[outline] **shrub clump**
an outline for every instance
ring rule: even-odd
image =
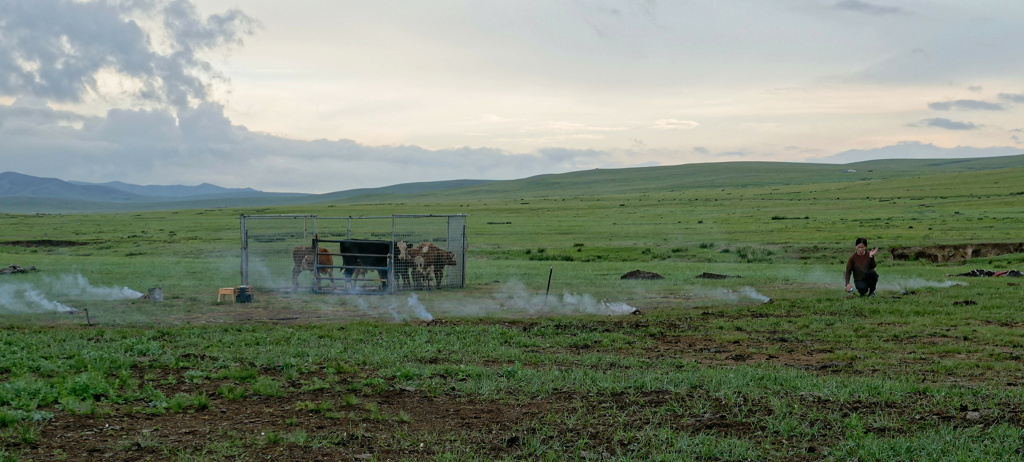
[[[771,249],[749,246],[744,246],[737,249],[736,252],[740,260],[742,260],[748,263],[767,263],[772,262],[774,253]]]

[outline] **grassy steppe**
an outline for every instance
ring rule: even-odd
[[[885,250],[894,246],[1024,241],[1024,168],[941,172],[896,163],[858,179],[845,174],[772,165],[774,181],[764,183],[765,164],[718,165],[719,170],[673,168],[537,178],[513,188],[499,183],[411,196],[381,196],[299,206],[58,215],[0,214],[0,265],[38,266],[36,273],[0,276],[0,288],[29,287],[91,316],[1,308],[0,355],[0,460],[596,460],[1019,460],[1024,452],[1022,288],[1020,279],[946,277],[975,268],[1024,269],[1024,254],[985,258],[954,266],[892,261]],[[412,313],[410,295],[355,297],[260,292],[252,304],[216,303],[216,288],[238,284],[238,214],[307,213],[323,216],[374,216],[409,213],[467,213],[470,218],[466,289],[419,292],[415,299],[431,316]],[[852,297],[841,291],[843,265],[859,235],[878,246],[882,289],[874,299]],[[60,292],[79,274],[97,287],[163,288],[166,301],[104,300]],[[637,281],[618,277],[634,269],[658,272],[665,280]],[[740,277],[721,280],[697,279],[703,271]],[[553,276],[550,298],[544,296],[549,270]]]

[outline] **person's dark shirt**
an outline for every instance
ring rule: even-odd
[[[855,252],[848,260],[846,266],[846,270],[844,275],[845,283],[849,285],[851,274],[854,280],[862,280],[868,272],[876,267],[876,263],[874,258],[869,256],[869,252],[865,252],[862,256]]]

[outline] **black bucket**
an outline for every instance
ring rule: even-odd
[[[235,291],[235,303],[247,303],[252,302],[253,296],[252,287],[248,286],[238,286]]]

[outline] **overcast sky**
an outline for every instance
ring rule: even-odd
[[[336,0],[0,0],[0,170],[76,181],[191,185],[207,182],[222,186],[311,193],[450,179],[508,179],[586,169],[746,160],[842,163],[873,158],[996,156],[1024,153],[1024,2],[999,0],[563,0],[541,1],[505,0]]]

